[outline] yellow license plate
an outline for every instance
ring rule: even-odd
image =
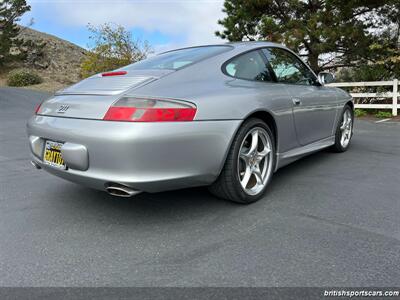
[[[43,159],[44,162],[49,165],[57,168],[66,169],[66,166],[61,154],[61,148],[63,144],[63,143],[56,142],[52,141],[46,141],[44,152]]]

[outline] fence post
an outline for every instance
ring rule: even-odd
[[[393,116],[397,116],[398,100],[398,83],[399,85],[398,79],[394,79],[393,82],[393,95],[392,114]]]

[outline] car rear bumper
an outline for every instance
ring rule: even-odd
[[[92,120],[38,116],[33,116],[28,122],[27,126],[33,161],[45,170],[62,178],[102,190],[111,183],[118,183],[140,191],[152,192],[211,184],[217,177],[221,170],[232,139],[241,121],[237,120],[151,123],[114,122],[99,120]],[[68,169],[62,170],[46,165],[42,159],[45,140],[50,140],[65,143],[64,156]]]

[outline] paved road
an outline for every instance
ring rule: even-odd
[[[0,286],[144,286],[399,286],[400,278],[400,125],[357,121],[351,150],[343,154],[333,154],[326,151],[308,157],[281,170],[275,175],[266,198],[252,205],[246,206],[235,205],[212,197],[202,188],[155,194],[143,194],[131,199],[117,198],[73,184],[30,167],[25,132],[25,123],[39,101],[47,96],[42,93],[16,89],[0,89]]]

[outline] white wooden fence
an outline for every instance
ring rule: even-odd
[[[372,109],[392,109],[392,115],[397,117],[398,107],[398,100],[400,96],[398,85],[400,80],[396,79],[392,81],[363,82],[356,82],[334,83],[328,84],[328,86],[341,87],[367,87],[388,86],[392,86],[392,92],[376,93],[350,93],[353,98],[377,98],[376,102],[377,101],[381,101],[388,98],[392,98],[392,104],[378,104],[374,103],[368,104],[355,104],[355,108]]]

